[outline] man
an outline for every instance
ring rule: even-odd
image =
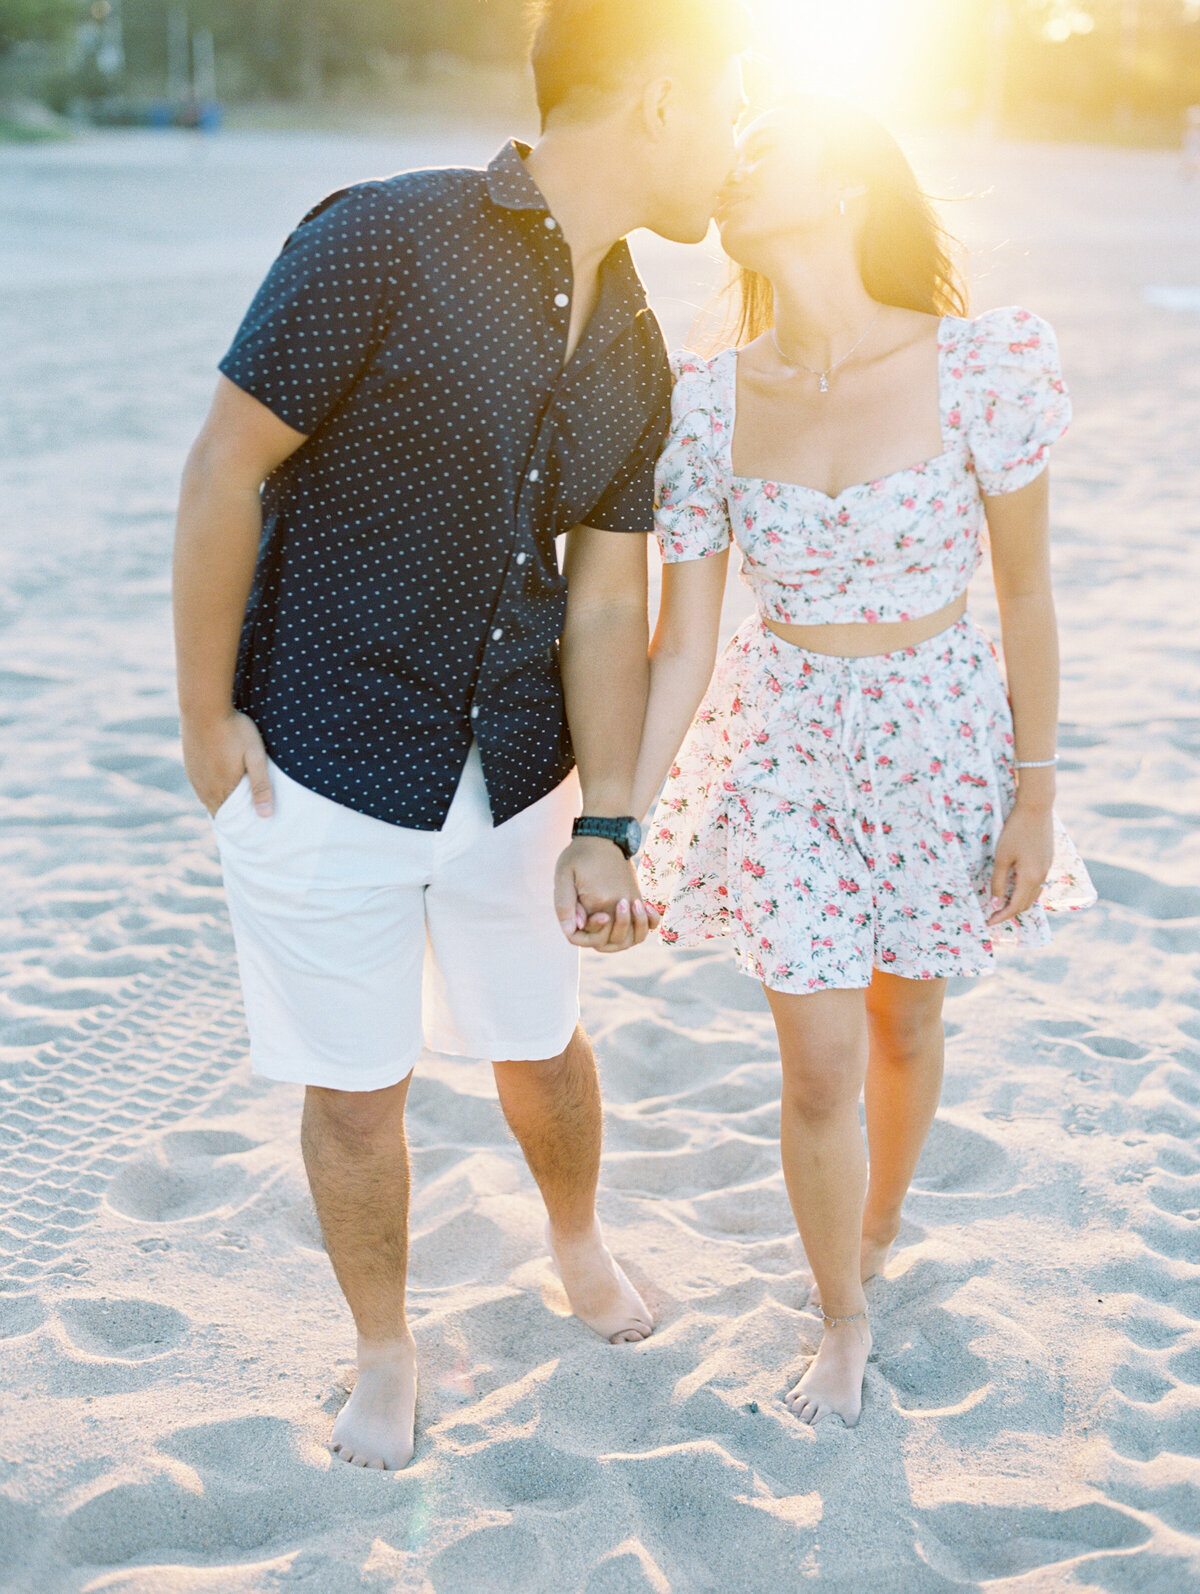
[[[578,946],[617,950],[643,938],[652,924],[630,863],[629,795],[646,690],[646,547],[655,459],[667,428],[670,379],[662,341],[623,240],[638,225],[680,241],[700,241],[734,157],[743,20],[733,0],[545,0],[532,46],[544,134],[531,152],[510,143],[487,169],[411,172],[337,193],[309,214],[284,246],[224,360],[217,396],[185,470],[176,553],[176,618],[184,758],[194,788],[214,818],[237,945],[256,1073],[306,1086],[301,1143],[330,1260],[358,1327],[358,1382],[332,1434],[333,1450],[359,1466],[401,1468],[411,1456],[416,1362],[404,1311],[409,1170],[402,1117],[411,1069],[421,1046],[492,1060],[502,1108],[546,1202],[550,1248],[574,1312],[611,1342],[638,1341],[652,1330],[649,1311],[605,1247],[594,1211],[602,1124],[594,1060],[578,1021]],[[585,815],[560,867],[561,929],[552,898],[555,864],[579,811],[578,766]],[[558,572],[554,537],[568,532],[565,574]]]

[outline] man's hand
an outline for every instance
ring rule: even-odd
[[[222,718],[210,721],[182,720],[183,757],[186,773],[198,797],[211,816],[231,794],[245,773],[249,775],[255,810],[262,817],[269,817],[274,812],[266,750],[257,727],[249,717],[232,709]]]
[[[997,846],[991,886],[991,911],[986,923],[992,927],[1015,917],[1033,905],[1044,884],[1053,859],[1053,823],[1051,809],[1038,807],[1023,807],[1019,799],[1003,829]]]
[[[575,945],[607,953],[623,951],[644,941],[650,930],[658,927],[659,914],[643,901],[635,869],[614,844],[606,839],[581,837],[574,839],[561,855],[556,870],[555,895],[556,912],[565,935]]]

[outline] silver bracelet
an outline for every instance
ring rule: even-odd
[[[1016,769],[1054,767],[1059,761],[1059,756],[1057,753],[1051,758],[1046,760],[1036,761],[1023,761],[1013,760],[1012,768]]]

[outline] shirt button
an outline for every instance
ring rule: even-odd
[[[516,556],[516,562],[518,566],[523,566],[527,559],[526,553],[522,552]]]
[[[530,482],[534,482],[538,481],[540,477],[540,473],[538,469],[531,469],[528,474],[528,479]]]
[[[503,629],[498,627],[493,630],[492,636],[494,640],[498,641],[502,639],[503,635]]]
[[[557,308],[566,308],[570,303],[570,299],[568,295],[564,293],[560,293],[555,296],[554,303]]]
[[[544,220],[544,224],[547,229],[552,230],[556,229],[557,225],[556,219],[553,216],[547,215]]]
[[[478,706],[471,707],[470,716],[472,720],[476,720],[479,716],[480,711]]]

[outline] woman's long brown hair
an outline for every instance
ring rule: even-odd
[[[890,133],[870,113],[831,97],[812,95],[789,101],[789,108],[798,109],[823,142],[826,170],[836,181],[865,188],[865,214],[858,238],[859,264],[865,288],[876,302],[938,315],[966,315],[969,302],[964,281],[954,261],[955,241],[943,227],[928,196],[924,193],[906,156]],[[773,290],[766,275],[738,266],[733,286],[734,303],[726,340],[742,345],[774,326]]]

